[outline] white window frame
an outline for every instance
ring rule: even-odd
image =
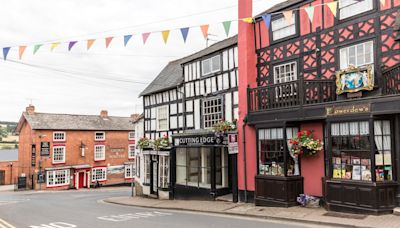
[[[201,102],[203,103],[202,108],[202,113],[203,125],[205,129],[209,129],[213,127],[214,125],[215,124],[220,121],[224,118],[224,101],[222,97],[221,96],[217,96],[211,98],[205,99]],[[209,112],[206,110],[212,110],[216,108],[218,106],[214,104],[209,107],[207,103],[210,102],[217,102],[215,101],[220,100],[221,111],[219,112]],[[217,119],[207,119],[207,117],[215,117],[213,116],[218,115],[221,117]]]
[[[58,132],[53,132],[53,141],[66,141],[66,132],[56,131]],[[63,135],[63,136],[62,138],[58,137],[60,136]]]
[[[339,50],[340,62],[340,69],[344,69],[348,68],[350,64],[355,66],[356,67],[361,67],[369,64],[373,64],[374,62],[374,42],[371,40],[365,42],[340,48]],[[364,58],[364,62],[360,64],[359,59],[361,55],[358,52],[361,47],[363,51],[362,57]],[[352,49],[354,49],[354,64],[351,62],[350,51]],[[369,55],[370,61],[366,61],[367,53],[366,55],[368,47],[367,49],[366,47],[368,43],[370,47],[368,51],[369,51]]]
[[[135,144],[128,144],[128,158],[130,159],[135,158],[136,153],[135,150],[136,149]]]
[[[219,54],[218,55],[208,58],[204,60],[202,60],[202,76],[208,75],[213,73],[218,72],[221,70],[221,58]],[[206,67],[206,64],[210,65],[207,68],[209,67],[209,70],[205,71]],[[215,68],[213,67],[218,66]],[[215,64],[217,65],[214,65]]]
[[[94,133],[95,142],[96,141],[104,141],[106,136],[105,137],[105,132],[103,131],[98,131]],[[100,136],[96,135],[98,134],[102,134]]]
[[[158,168],[159,174],[159,179],[158,183],[160,188],[168,188],[170,179],[169,181],[170,163],[169,165],[170,157],[168,156],[159,156],[159,170]],[[167,169],[167,172],[165,172],[165,169]]]
[[[339,0],[339,17],[340,19],[344,19],[363,13],[372,10],[374,7],[374,1],[372,0],[365,0],[361,1],[351,0]]]
[[[167,105],[163,105],[165,106],[157,107],[156,120],[156,128],[158,131],[162,131],[169,130],[169,106]],[[160,121],[162,121],[164,120],[166,121],[166,125],[165,127],[161,127],[160,125]],[[164,112],[166,113],[161,113]]]
[[[282,17],[271,21],[272,40],[274,41],[282,39],[296,34],[296,15],[294,12],[292,15],[292,20],[290,24],[289,25],[286,19],[287,18]]]
[[[107,179],[107,167],[95,167],[97,168],[92,168],[92,182],[101,181],[106,181]],[[101,173],[98,172],[98,170],[101,170]],[[100,177],[100,178],[97,177],[101,176]]]
[[[124,176],[125,174],[125,179],[130,179],[134,177],[132,170],[132,165],[130,164],[126,164],[125,167],[125,171]],[[135,169],[135,164],[133,166]]]
[[[273,68],[274,80],[274,84],[286,83],[287,82],[296,81],[298,78],[297,73],[298,75],[297,68],[297,62],[295,61],[291,61],[293,62],[288,62],[274,66]],[[291,71],[292,65],[294,65],[294,71],[286,72],[287,67],[288,65]],[[279,72],[279,75],[277,75],[277,70],[281,69],[283,66],[284,72]],[[282,77],[283,73],[285,75]]]
[[[53,146],[52,163],[55,164],[61,164],[65,163],[66,153],[66,147],[64,146]],[[64,157],[60,160],[55,160],[55,154],[56,150],[59,150],[57,149],[62,149],[63,154],[62,157]],[[57,151],[57,153],[60,152],[62,151]],[[59,156],[58,154],[57,156]]]
[[[54,187],[65,186],[70,184],[70,174],[69,176],[70,171],[69,169],[65,169],[63,170],[54,170],[46,171],[46,187]],[[59,179],[64,179],[64,182],[58,183],[57,183]],[[61,175],[63,176],[60,176]]]
[[[128,140],[135,140],[135,135],[136,137],[135,131],[130,131],[128,134]]]
[[[94,160],[97,161],[104,161],[105,159],[105,145],[95,145],[94,148]],[[102,155],[99,155],[100,153],[101,152],[96,149],[98,148],[102,148]]]

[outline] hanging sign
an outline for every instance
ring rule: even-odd
[[[228,153],[231,154],[237,154],[238,152],[238,136],[235,132],[235,134],[228,134]]]
[[[49,156],[50,154],[50,142],[41,142],[40,155],[41,156]]]
[[[339,95],[343,93],[352,93],[364,90],[368,90],[369,91],[373,90],[374,84],[373,72],[372,65],[368,65],[364,67],[358,67],[350,66],[346,69],[336,72],[336,86],[337,88],[336,93]]]

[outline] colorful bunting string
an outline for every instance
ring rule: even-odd
[[[133,35],[125,35],[124,38],[124,46],[126,47],[128,43],[132,36]]]
[[[304,9],[308,16],[310,21],[313,22],[314,12],[314,6],[312,6],[308,7],[304,8]]]
[[[180,29],[184,42],[185,43],[186,43],[187,35],[188,37],[189,27],[184,27],[186,28],[182,28]]]
[[[262,15],[263,20],[267,29],[269,29],[269,28],[271,21],[271,14],[264,14],[266,15]]]
[[[289,11],[285,11],[281,13],[283,14],[285,19],[287,23],[288,24],[292,24],[293,11],[291,10],[287,10]]]
[[[380,0],[381,5],[382,5],[384,8],[386,4],[386,0]]]
[[[231,23],[232,21],[224,21],[226,22],[222,22],[226,36],[227,36],[228,38],[230,29]]]
[[[143,43],[144,44],[145,44],[150,34],[150,32],[146,32],[148,33],[142,33]]]
[[[246,17],[248,18],[243,18],[242,21],[246,23],[250,23],[249,24],[253,23],[253,18],[251,17]]]
[[[337,15],[337,10],[338,2],[334,1],[334,2],[327,3],[328,8],[330,9],[334,17],[338,16]]]
[[[207,40],[208,36],[208,32],[209,26],[208,24],[204,25],[201,25],[200,27],[203,35],[206,40]]]
[[[19,46],[19,59],[21,60],[27,46]]]
[[[170,31],[171,30],[166,30],[161,32],[162,34],[163,39],[165,44],[167,43],[168,38]]]
[[[114,37],[107,37],[106,36],[105,41],[106,48],[108,48],[110,44]]]
[[[71,51],[72,47],[79,41],[71,41],[70,43],[69,41],[68,50],[69,51]]]
[[[3,50],[3,59],[6,60],[7,58],[7,56],[11,47],[4,47]]]
[[[54,43],[52,43],[50,49],[52,51],[58,46],[59,46],[60,43],[58,42]]]
[[[36,53],[40,48],[42,45],[43,44],[38,44],[34,46],[33,54],[37,54]]]
[[[96,39],[88,39],[87,42],[87,50],[89,50],[92,46],[94,43]]]

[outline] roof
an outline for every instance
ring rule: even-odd
[[[5,150],[0,150],[0,162],[3,161],[17,161],[18,159],[18,149],[7,149]]]
[[[32,115],[27,114],[29,113],[24,112],[18,125],[16,130],[18,133],[21,129],[23,120],[24,119],[28,122],[32,129],[37,130],[92,130],[127,131],[134,130],[134,126],[132,122],[132,118],[128,117],[120,117],[108,116],[107,118],[103,118],[98,115],[85,115],[63,114],[39,113],[36,112]]]
[[[256,16],[255,18],[258,18],[267,13],[272,13],[277,11],[282,10],[298,3],[305,2],[305,0],[288,0],[281,3],[277,4],[265,11]]]
[[[216,43],[202,50],[188,56],[169,62],[158,75],[140,94],[140,96],[143,96],[173,88],[180,85],[183,80],[183,69],[181,65],[194,60],[213,53],[220,50],[231,46],[237,44],[237,35],[226,39]]]

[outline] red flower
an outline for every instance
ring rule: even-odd
[[[311,135],[311,132],[310,131],[306,131],[306,135],[309,136]]]
[[[293,139],[292,144],[297,145],[298,143],[295,139],[294,141]]]
[[[298,138],[300,138],[301,137],[303,133],[302,132],[298,132]]]
[[[303,153],[302,149],[299,153],[301,156]]]
[[[289,142],[291,144],[293,144],[293,140],[290,139]]]

